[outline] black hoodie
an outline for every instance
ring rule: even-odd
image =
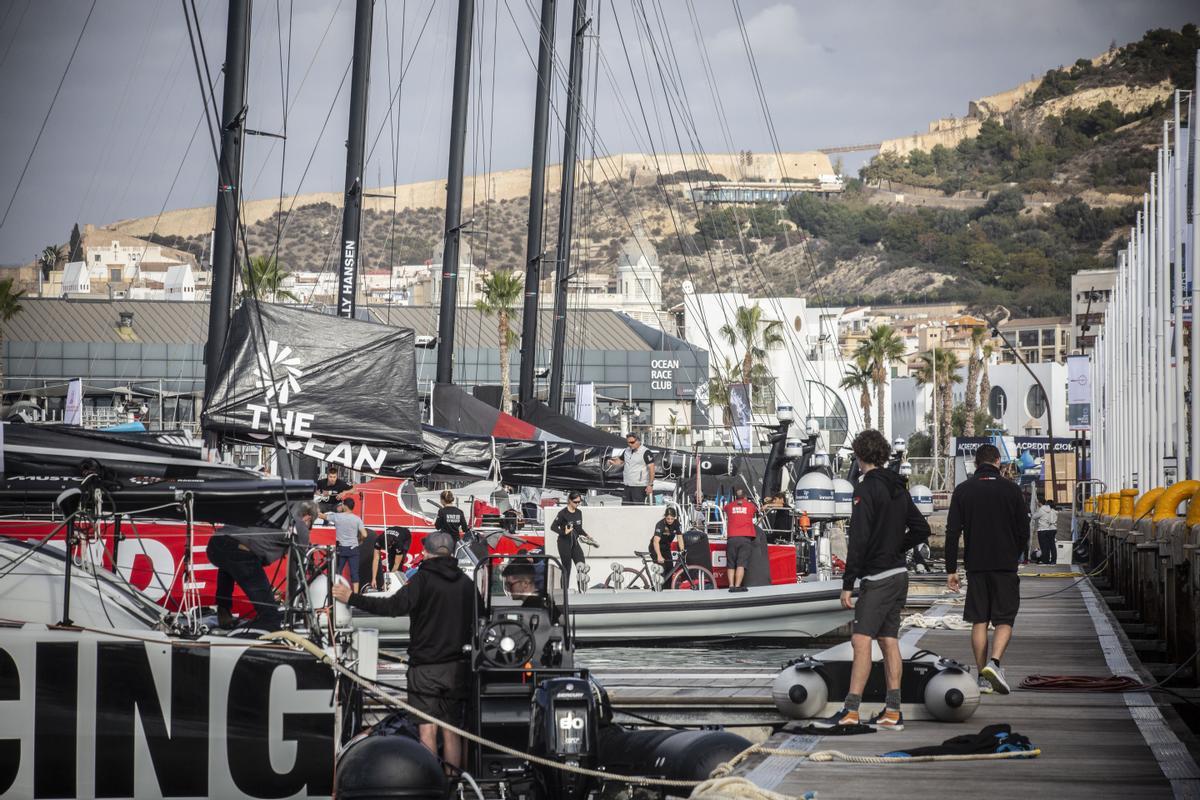
[[[948,512],[945,547],[947,572],[953,574],[958,568],[958,541],[961,534],[965,544],[964,564],[967,572],[998,571],[1015,572],[1029,542],[1030,532],[1028,505],[1018,485],[1002,476],[998,468],[990,464],[979,465],[973,476],[955,487]]]
[[[849,526],[848,552],[843,580],[843,590],[851,590],[856,579],[893,569],[906,567],[906,552],[928,538],[930,531],[928,523],[915,506],[908,492],[906,479],[890,469],[878,467],[867,472],[854,489],[853,508]]]
[[[450,662],[465,658],[463,647],[472,640],[473,609],[482,603],[473,583],[458,567],[456,560],[450,557],[433,557],[426,555],[411,581],[394,594],[387,597],[364,596],[356,593],[351,596],[349,604],[379,616],[399,616],[407,613],[410,619],[409,665],[415,665]]]

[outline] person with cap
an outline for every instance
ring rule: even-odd
[[[976,470],[972,476],[955,487],[948,511],[945,544],[945,554],[948,588],[957,593],[961,585],[958,573],[959,537],[963,537],[967,590],[963,613],[963,620],[972,624],[971,643],[979,673],[980,691],[1007,694],[1011,691],[1000,662],[1010,641],[1020,604],[1020,584],[1017,568],[1027,549],[1030,537],[1030,523],[1028,507],[1017,484],[1003,477],[1000,468],[1001,455],[997,446],[985,444],[976,449]],[[989,657],[988,624],[995,628]]]
[[[410,620],[407,679],[408,703],[421,712],[460,728],[464,726],[470,674],[466,648],[472,642],[474,613],[482,607],[481,598],[471,579],[460,570],[453,556],[456,542],[450,534],[435,530],[424,538],[423,547],[425,556],[412,579],[391,596],[363,596],[338,580],[332,592],[336,600],[378,616],[408,616]],[[442,729],[442,750],[444,761],[460,770],[464,763],[462,741],[460,735]],[[419,717],[418,724],[421,742],[434,753],[438,752],[438,725]]]
[[[743,585],[746,569],[754,555],[756,534],[755,519],[758,512],[757,506],[747,498],[745,488],[739,487],[735,490],[733,499],[723,507],[726,524],[727,541],[726,548],[726,573],[730,583],[729,591],[734,592],[748,591]]]
[[[239,623],[232,613],[233,586],[239,586],[255,609],[254,627],[269,630],[277,630],[283,622],[276,596],[265,568],[283,557],[294,542],[302,551],[309,547],[311,525],[319,513],[314,502],[296,503],[292,511],[294,534],[283,530],[248,529],[225,525],[211,536],[206,547],[206,553],[210,563],[217,568],[216,587],[216,604],[219,627],[229,629]]]
[[[841,595],[842,608],[855,611],[851,639],[853,659],[849,684],[842,709],[832,717],[813,723],[816,728],[830,729],[860,725],[860,705],[872,668],[872,642],[877,642],[882,653],[886,691],[885,707],[866,724],[876,730],[899,731],[904,727],[900,706],[903,665],[898,637],[902,611],[907,601],[908,577],[905,553],[930,535],[930,526],[909,495],[906,478],[886,467],[893,448],[879,430],[867,429],[853,439],[852,449],[863,477],[854,488],[848,535],[848,548]],[[852,596],[855,581],[860,582],[857,603]]]
[[[648,449],[641,445],[640,438],[636,433],[630,433],[626,436],[627,448],[608,462],[614,466],[623,465],[623,505],[646,504],[648,496],[652,496],[655,473],[654,454]]]
[[[325,478],[317,482],[315,498],[319,504],[319,511],[324,512],[336,511],[339,503],[342,499],[342,495],[351,489],[351,485],[345,481],[339,478],[339,469],[337,465],[329,464]]]
[[[560,509],[550,526],[552,531],[557,534],[557,545],[563,576],[564,591],[569,585],[570,574],[572,564],[584,564],[586,559],[580,544],[581,540],[594,546],[594,542],[584,529],[580,505],[582,497],[579,491],[571,490],[568,495],[566,508]]]

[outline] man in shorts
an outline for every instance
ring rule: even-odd
[[[401,589],[388,597],[364,596],[337,581],[332,594],[337,600],[379,616],[409,615],[410,621],[407,680],[408,702],[415,708],[437,719],[460,728],[464,726],[469,675],[469,662],[463,647],[471,642],[474,609],[482,604],[473,583],[459,568],[453,556],[455,541],[449,533],[436,531],[425,536],[423,544],[425,555],[415,576]],[[453,767],[461,768],[464,762],[461,736],[443,729],[443,759]],[[438,725],[421,718],[417,718],[421,741],[436,754]]]
[[[980,691],[1008,694],[1011,690],[1000,662],[1010,641],[1020,602],[1018,564],[1026,550],[1030,538],[1029,512],[1019,487],[1001,474],[999,449],[987,443],[976,450],[974,474],[954,489],[948,514],[945,549],[948,588],[957,592],[960,588],[958,569],[958,541],[961,534],[964,542],[964,562],[968,583],[963,619],[972,624],[972,648],[979,671]],[[989,659],[988,646],[989,623],[995,627]]]
[[[743,592],[748,590],[743,585],[746,569],[754,555],[756,534],[755,520],[758,510],[755,504],[746,497],[745,488],[737,488],[733,500],[725,505],[723,509],[726,521],[727,534],[726,557],[726,572],[730,585],[729,592]]]
[[[855,611],[852,633],[853,660],[849,690],[842,709],[832,717],[814,723],[815,727],[828,729],[862,724],[859,709],[872,666],[872,641],[877,641],[882,653],[887,692],[885,707],[866,724],[877,730],[901,731],[904,726],[900,708],[902,667],[898,636],[902,610],[907,598],[908,578],[905,553],[928,537],[931,529],[908,494],[906,478],[885,467],[891,454],[891,445],[879,431],[868,428],[854,439],[852,446],[862,477],[854,490],[852,514],[849,525],[848,552],[841,596],[842,607]],[[853,600],[852,591],[856,580],[860,581],[857,603]]]

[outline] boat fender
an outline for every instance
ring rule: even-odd
[[[688,730],[678,731],[646,730],[630,730],[618,725],[608,725],[600,729],[598,760],[605,770],[620,774],[661,777],[671,780],[703,781],[708,779],[715,768],[750,747],[750,742],[741,736],[725,731]]]
[[[403,735],[370,735],[351,742],[338,758],[335,777],[336,785],[335,796],[342,800],[391,800],[401,798],[408,800],[440,800],[446,796],[447,790],[446,778],[437,756],[418,741]]]
[[[779,712],[786,717],[796,719],[809,719],[819,716],[829,701],[828,692],[828,682],[822,673],[823,663],[809,656],[804,656],[785,667],[776,677],[772,685],[772,697]]]

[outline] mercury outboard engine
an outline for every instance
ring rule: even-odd
[[[571,677],[545,679],[537,688],[533,696],[529,749],[531,754],[576,767],[595,768],[600,710],[589,681]],[[535,766],[535,774],[544,797],[583,800],[595,787],[594,779],[564,770]]]
[[[949,722],[961,722],[971,717],[979,705],[980,697],[977,683],[965,666],[955,661],[901,642],[903,665],[900,700],[907,706],[904,713],[914,719],[933,719]],[[783,716],[795,719],[811,719],[835,714],[848,690],[853,653],[851,644],[847,642],[812,656],[807,656],[789,663],[776,678],[772,686],[772,696],[776,707]],[[863,694],[864,701],[885,701],[886,693],[882,656],[874,642],[872,670]]]

